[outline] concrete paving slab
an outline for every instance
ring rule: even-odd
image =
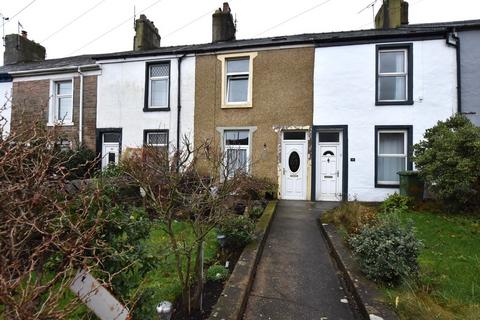
[[[349,299],[344,292],[338,275],[316,221],[322,211],[332,208],[337,203],[317,203],[298,201],[280,201],[258,266],[255,278],[244,315],[244,320],[263,319],[277,320],[290,319],[321,320],[340,319],[356,319],[354,314],[345,299]]]

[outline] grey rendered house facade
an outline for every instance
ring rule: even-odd
[[[460,112],[464,113],[476,126],[480,126],[480,42],[480,29],[476,28],[477,29],[460,28],[458,34],[460,42],[460,65],[458,70],[461,87],[461,99]]]

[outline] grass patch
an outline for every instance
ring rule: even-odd
[[[443,214],[437,211],[438,207],[428,204],[420,209],[435,209],[436,213],[411,211],[399,213],[401,223],[413,222],[416,236],[423,244],[419,256],[420,272],[417,279],[412,279],[404,282],[401,286],[394,288],[383,288],[387,302],[392,305],[402,319],[412,319],[425,320],[438,319],[467,320],[480,319],[480,218],[469,216]],[[357,232],[363,225],[374,222],[378,215],[379,208],[371,205],[358,202],[343,203],[338,207],[322,215],[322,222],[335,224],[340,234],[346,239]]]
[[[154,300],[159,302],[163,300],[174,301],[181,295],[181,286],[176,273],[175,260],[173,254],[169,254],[169,239],[165,232],[161,230],[161,226],[158,222],[152,229],[147,244],[148,251],[152,254],[163,257],[157,268],[148,273],[141,289],[151,289]],[[205,263],[209,263],[216,258],[218,247],[215,230],[213,230],[206,236],[205,249]],[[179,221],[174,224],[174,229],[187,241],[193,241],[193,235],[190,224]]]
[[[401,222],[413,221],[417,238],[423,242],[424,246],[421,250],[419,258],[420,267],[419,282],[405,284],[395,289],[384,289],[389,302],[397,305],[396,309],[402,319],[478,319],[480,314],[480,220],[471,217],[415,212],[400,213]]]

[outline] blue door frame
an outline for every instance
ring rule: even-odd
[[[311,197],[312,201],[316,201],[316,184],[317,144],[317,132],[324,130],[337,130],[342,132],[342,150],[343,154],[342,161],[342,201],[348,201],[348,135],[348,125],[319,125],[317,126],[313,126],[312,139],[312,167],[311,190]]]

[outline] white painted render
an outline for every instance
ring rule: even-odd
[[[3,126],[3,130],[2,135],[6,135],[10,132],[11,110],[11,105],[12,85],[12,81],[8,82],[0,82],[0,126]]]
[[[101,64],[102,74],[98,77],[97,128],[122,128],[122,149],[139,147],[143,145],[143,131],[149,129],[169,129],[169,135],[170,149],[176,146],[177,124],[178,60],[174,58],[163,60],[159,58],[155,61],[170,61],[170,111],[144,112],[145,76],[146,60],[123,61]],[[193,143],[195,72],[195,57],[184,57],[181,63],[181,128],[180,133],[182,138],[186,133]]]
[[[382,201],[389,194],[393,193],[399,189],[375,188],[375,139],[374,126],[379,125],[413,125],[413,143],[419,142],[425,130],[435,125],[437,121],[450,117],[457,110],[455,49],[447,46],[444,40],[427,40],[423,41],[413,41],[413,105],[385,106],[375,106],[376,56],[376,44],[357,45],[315,48],[314,94],[314,106],[313,125],[348,125],[348,191],[349,199],[357,198],[362,201]],[[355,157],[355,163],[349,160]]]

